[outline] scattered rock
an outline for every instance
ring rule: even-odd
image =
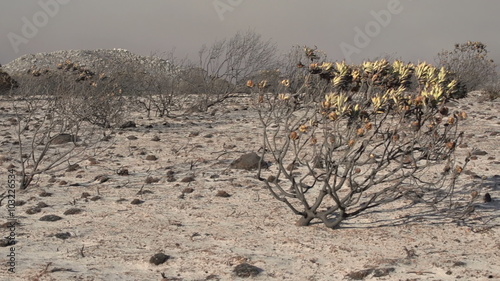
[[[149,176],[145,179],[145,183],[148,184],[156,183],[160,181],[160,178],[152,177],[153,176]]]
[[[271,175],[272,176],[267,177],[267,181],[269,182],[276,183],[277,181],[275,176]]]
[[[50,206],[48,205],[44,202],[39,202],[36,206],[40,208],[45,208]]]
[[[139,199],[133,199],[131,202],[132,205],[138,205],[144,203],[144,201]]]
[[[250,152],[252,153],[248,153],[241,156],[230,164],[230,168],[237,169],[249,170],[258,169],[259,163],[260,162],[262,168],[266,168],[268,164],[264,161],[260,159],[262,158],[257,154],[254,152]]]
[[[146,158],[146,160],[151,161],[155,161],[159,159],[154,155],[148,155]]]
[[[40,193],[39,196],[42,197],[49,197],[53,195],[53,193],[48,192],[44,191]]]
[[[55,237],[60,239],[65,240],[71,237],[71,233],[67,232],[62,232],[64,233],[58,233],[54,234]]]
[[[170,260],[170,256],[166,255],[162,253],[157,253],[150,258],[149,262],[155,265],[159,265],[165,263],[169,258]]]
[[[30,208],[26,210],[26,214],[33,215],[31,214],[35,214],[41,212],[41,208],[39,207],[34,207]]]
[[[254,277],[261,273],[263,270],[255,266],[251,265],[247,263],[243,263],[238,265],[233,269],[233,271],[237,277],[247,278],[248,277]]]
[[[84,198],[85,199],[91,196],[90,193],[86,192],[83,192],[81,196],[81,198]]]
[[[135,136],[131,135],[132,136],[128,136],[127,139],[130,140],[135,140],[139,139]]]
[[[129,174],[129,173],[128,169],[123,168],[123,169],[118,170],[117,173],[118,175],[123,176],[128,176]]]
[[[95,177],[94,180],[94,181],[98,181],[99,183],[103,183],[108,181],[110,178],[108,176],[104,175],[99,175]]]
[[[187,183],[195,181],[195,178],[192,176],[188,176],[184,178],[180,181],[186,183]]]
[[[7,238],[2,238],[4,239],[0,239],[0,247],[7,247],[13,245],[14,245],[14,241],[11,240]]]
[[[225,191],[221,190],[219,190],[216,194],[217,197],[222,197],[226,198],[231,196],[230,194]]]
[[[488,154],[487,152],[482,150],[476,149],[477,150],[473,150],[471,153],[472,155],[481,156]]]
[[[77,208],[71,208],[67,210],[62,214],[66,215],[70,215],[79,214],[83,212],[83,209]]]
[[[67,172],[71,172],[76,171],[81,168],[79,164],[72,164],[71,166],[70,164],[66,171]]]
[[[92,201],[96,201],[101,199],[102,197],[97,195],[95,196],[94,196],[91,198],[89,199]]]
[[[45,221],[54,222],[62,219],[62,217],[55,215],[46,215],[42,217],[38,220],[41,221]]]
[[[195,191],[193,190],[195,189],[188,187],[186,188],[181,192],[184,194],[189,194]]]
[[[121,129],[130,128],[135,128],[137,127],[135,122],[133,121],[128,121],[126,122],[121,125],[120,126]]]
[[[156,142],[161,140],[158,136],[154,136],[151,140],[152,141],[156,141]]]
[[[50,141],[52,145],[53,144],[57,144],[55,145],[62,144],[63,144],[71,142],[75,142],[79,141],[79,139],[73,135],[64,133],[56,136]]]
[[[136,195],[140,195],[151,194],[155,193],[153,191],[149,190],[145,189],[147,190],[141,190],[136,193]]]
[[[26,201],[22,200],[16,200],[14,204],[16,206],[22,206],[26,204]]]
[[[492,198],[490,194],[488,193],[485,194],[483,199],[485,203],[488,203],[492,201]]]

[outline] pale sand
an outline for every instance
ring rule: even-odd
[[[150,120],[133,118],[139,128],[117,130],[112,141],[114,147],[97,157],[97,165],[84,160],[79,170],[72,172],[55,172],[56,182],[48,184],[49,175],[41,177],[39,182],[24,192],[18,192],[17,199],[28,202],[16,208],[21,224],[15,228],[18,240],[16,274],[7,274],[7,248],[1,248],[0,280],[162,280],[161,273],[173,280],[240,280],[232,271],[236,265],[246,262],[264,270],[253,280],[348,280],[347,274],[369,268],[395,268],[385,277],[368,276],[363,280],[500,280],[500,167],[499,140],[500,136],[499,101],[478,103],[472,97],[459,101],[457,108],[468,107],[469,117],[464,128],[469,147],[458,149],[463,155],[474,146],[489,153],[471,161],[467,169],[485,179],[464,175],[458,185],[458,197],[466,200],[472,190],[477,190],[481,197],[488,191],[494,200],[489,203],[477,202],[476,210],[462,225],[440,217],[420,219],[411,216],[429,210],[423,204],[409,209],[402,202],[379,208],[343,223],[339,229],[327,229],[321,224],[304,227],[295,227],[296,216],[283,204],[274,199],[255,176],[255,172],[228,169],[229,164],[243,153],[260,149],[259,122],[253,109],[244,110],[247,100],[233,99],[220,106],[215,115],[194,115],[184,118],[168,119],[154,118]],[[150,257],[159,252],[172,256],[166,263],[154,265],[149,262]],[[0,140],[6,141],[4,132],[12,129],[6,121],[8,109],[2,112]],[[38,214],[28,215],[24,211],[42,201],[49,205]],[[38,219],[47,214],[60,215],[63,219],[56,222],[43,222]],[[10,155],[12,139],[2,145],[1,155]],[[83,209],[82,214],[62,215],[66,210],[76,207]],[[103,197],[96,201],[80,198],[83,192]],[[64,241],[50,235],[69,232],[72,236]],[[109,176],[109,181],[99,183],[93,179],[102,174]],[[148,176],[160,178],[158,183],[144,184]],[[121,168],[129,169],[129,177],[115,174]],[[2,164],[2,175],[6,175],[8,165],[15,162],[7,161]],[[185,187],[191,187],[195,191],[179,198]],[[175,182],[167,181],[168,170],[174,171]],[[194,175],[195,182],[183,183],[180,179]],[[142,186],[153,193],[136,195]],[[215,196],[221,190],[231,194],[227,198]],[[129,203],[136,198],[145,201],[137,206]],[[159,157],[156,161],[144,160],[150,154]],[[7,213],[3,201],[1,215],[4,221]],[[49,197],[39,197],[42,191],[54,193]],[[160,142],[150,141],[154,136],[161,138]],[[136,136],[138,140],[127,140],[130,135]],[[9,103],[4,101],[1,106],[10,107]],[[83,186],[69,186],[77,182]],[[150,123],[154,128],[145,128]]]

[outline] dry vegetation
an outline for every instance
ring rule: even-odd
[[[15,280],[233,280],[244,277],[259,280],[430,280],[478,280],[500,278],[498,258],[500,239],[498,145],[498,99],[484,99],[474,92],[459,100],[452,99],[461,88],[455,73],[426,63],[412,64],[382,60],[355,65],[331,61],[317,49],[296,47],[277,59],[274,46],[251,31],[200,49],[199,63],[176,59],[172,52],[163,59],[135,57],[124,51],[100,51],[105,65],[107,56],[127,60],[126,67],[92,65],[87,52],[78,53],[81,59],[47,59],[47,66],[35,65],[10,74],[18,82],[17,89],[11,86],[0,102],[1,130],[0,168],[15,172],[18,184],[16,232],[19,261],[15,275],[0,270],[0,276]],[[4,192],[0,204],[4,208],[6,199]],[[1,246],[13,246],[6,238]]]

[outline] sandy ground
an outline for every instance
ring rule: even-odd
[[[228,101],[213,115],[195,115],[170,119],[132,117],[139,127],[117,130],[111,139],[112,147],[91,161],[85,159],[75,171],[61,171],[42,176],[35,184],[25,191],[18,191],[16,199],[26,203],[15,208],[20,223],[16,228],[16,274],[8,273],[8,247],[1,248],[0,280],[241,280],[232,270],[241,263],[251,264],[263,270],[252,280],[348,280],[358,277],[367,280],[500,280],[500,153],[498,149],[500,135],[499,102],[478,102],[474,96],[460,101],[453,107],[467,110],[470,117],[464,124],[468,147],[459,148],[461,154],[475,147],[488,153],[474,157],[458,185],[458,196],[467,197],[474,189],[480,194],[473,213],[460,222],[437,216],[417,216],[430,210],[427,206],[405,207],[404,202],[378,208],[343,223],[339,229],[331,230],[320,224],[304,227],[294,226],[296,218],[286,206],[272,198],[262,183],[255,178],[255,172],[229,169],[229,164],[240,155],[260,149],[259,126],[256,114],[243,100],[233,99]],[[1,155],[15,158],[13,142],[6,133],[14,129],[6,119],[11,109],[8,102],[3,101],[0,127]],[[155,253],[163,253],[171,257],[164,263],[155,266],[149,260]],[[6,190],[7,168],[10,164],[19,165],[14,160],[2,162],[2,189]],[[27,210],[41,203],[49,205],[36,214],[26,214]],[[44,215],[57,215],[64,218],[56,222],[39,221]],[[8,219],[5,200],[1,208],[2,223]],[[488,192],[494,200],[485,204],[481,197]],[[83,209],[79,214],[63,214],[71,208]],[[158,182],[146,184],[147,177],[158,178]],[[130,175],[118,175],[116,171],[127,169]],[[8,236],[8,229],[1,228],[2,236]],[[99,175],[104,175],[109,179],[100,183]],[[158,160],[146,160],[148,155],[155,155]],[[224,190],[230,197],[218,196]],[[192,177],[192,182],[182,182],[187,177]],[[132,204],[133,199],[140,199],[139,204]]]

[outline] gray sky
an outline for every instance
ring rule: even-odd
[[[410,61],[425,60],[432,62],[437,53],[444,49],[452,49],[454,44],[469,41],[481,41],[487,45],[491,58],[500,63],[500,16],[500,1],[482,0],[336,0],[317,0],[313,1],[285,0],[136,0],[1,0],[0,5],[0,64],[4,64],[24,54],[71,49],[122,48],[143,55],[168,51],[175,48],[178,56],[190,55],[194,57],[202,44],[211,44],[215,39],[229,38],[237,32],[251,29],[274,42],[284,52],[294,45],[315,45],[326,52],[332,60],[345,60],[355,63],[387,54]]]

